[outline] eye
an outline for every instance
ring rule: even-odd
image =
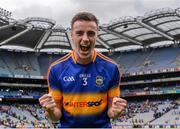
[[[82,31],[76,31],[76,35],[81,36],[85,33]]]
[[[96,33],[93,31],[88,31],[87,34],[89,37],[94,37]]]

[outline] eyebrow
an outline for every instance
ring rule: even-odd
[[[97,33],[94,31],[90,30],[86,32],[88,35],[95,35]],[[74,32],[77,34],[84,34],[84,31],[82,30],[78,30]]]

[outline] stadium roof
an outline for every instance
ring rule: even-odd
[[[180,8],[174,9],[166,8],[155,10],[144,14],[144,16],[139,16],[135,18],[131,17],[124,17],[117,19],[113,20],[108,24],[100,25],[100,28],[96,48],[99,51],[119,51],[123,49],[132,48],[132,49],[137,48],[146,48],[151,47],[156,44],[164,42],[165,43],[175,44],[179,44],[180,40]],[[55,21],[51,19],[36,17],[29,17],[23,20],[15,20],[11,18],[4,14],[0,10],[0,49],[12,49],[28,51],[54,52],[66,52],[72,49],[73,45],[70,36],[70,28],[65,28],[59,25],[56,25]]]

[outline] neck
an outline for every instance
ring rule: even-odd
[[[93,53],[90,57],[86,58],[82,58],[77,55],[75,52],[74,57],[77,63],[85,65],[88,64],[93,61],[94,50]]]
[[[80,59],[77,58],[76,62],[77,60],[77,63],[85,65],[90,63],[92,60],[92,58],[82,59],[78,58]]]

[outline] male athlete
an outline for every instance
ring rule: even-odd
[[[96,17],[92,14],[87,12],[80,12],[73,17],[71,24],[71,34],[73,43],[75,47],[73,51],[51,64],[48,71],[48,80],[49,94],[45,94],[39,99],[40,105],[45,108],[46,113],[45,113],[47,117],[54,121],[60,120],[60,124],[62,128],[87,128],[111,128],[110,118],[115,118],[119,116],[126,106],[127,104],[126,100],[119,98],[120,94],[120,75],[118,67],[116,63],[112,60],[100,53],[95,50],[95,45],[98,34],[98,21]]]

